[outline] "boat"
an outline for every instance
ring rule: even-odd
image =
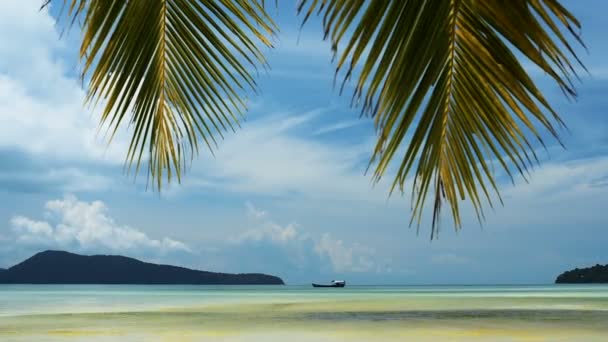
[[[325,287],[340,288],[345,287],[346,283],[344,280],[333,280],[332,279],[331,284],[320,284],[312,283],[312,286],[315,287]]]

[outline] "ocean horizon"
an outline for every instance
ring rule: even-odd
[[[171,341],[276,341],[288,339],[292,341],[404,341],[605,341],[608,336],[608,285],[552,285],[349,285],[345,288],[314,289],[309,285],[214,286],[208,285],[0,285],[0,341],[7,341]]]

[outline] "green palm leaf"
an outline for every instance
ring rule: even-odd
[[[84,64],[83,75],[88,81],[88,101],[95,103],[101,99],[105,103],[100,123],[107,126],[112,138],[118,128],[126,119],[134,128],[127,159],[129,168],[135,163],[135,174],[143,158],[148,157],[149,172],[159,189],[165,176],[168,182],[175,176],[179,180],[188,155],[192,158],[199,149],[199,141],[203,141],[212,151],[216,145],[216,136],[222,136],[222,131],[234,128],[246,108],[241,92],[257,88],[249,69],[266,63],[259,46],[271,46],[269,39],[277,29],[260,2],[221,0],[194,1],[186,0],[63,0],[73,21],[82,20],[84,35],[80,52]]]
[[[457,228],[461,227],[459,200],[470,199],[480,220],[483,220],[483,204],[487,202],[492,207],[492,193],[499,195],[495,177],[489,164],[489,159],[495,159],[512,179],[514,172],[524,175],[536,158],[529,140],[532,136],[542,142],[538,127],[544,127],[557,139],[556,125],[562,125],[561,120],[531,79],[514,53],[516,49],[554,79],[567,96],[576,96],[570,77],[576,76],[571,59],[579,60],[562,31],[567,30],[580,40],[574,29],[581,25],[557,0],[408,0],[390,1],[302,0],[298,9],[305,14],[304,21],[317,10],[323,15],[323,24],[337,57],[337,71],[346,70],[345,83],[359,67],[353,100],[356,105],[360,103],[363,113],[374,116],[378,139],[370,165],[375,165],[374,180],[379,181],[393,160],[398,168],[391,192],[398,188],[403,193],[409,175],[413,174],[413,221],[420,222],[427,195],[432,192],[433,216],[431,239],[438,232],[437,220],[444,200],[448,203]],[[345,49],[336,50],[343,41]]]

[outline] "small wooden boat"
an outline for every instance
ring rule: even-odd
[[[337,287],[342,288],[340,287],[345,287],[346,283],[345,281],[341,280],[333,280],[332,279],[331,284],[318,284],[312,283],[312,286],[315,287],[331,287],[335,288]]]

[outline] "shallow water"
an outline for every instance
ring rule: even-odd
[[[608,341],[608,286],[373,286],[352,286],[342,289],[316,289],[306,286],[114,286],[0,285],[0,341],[284,341],[541,341]]]

